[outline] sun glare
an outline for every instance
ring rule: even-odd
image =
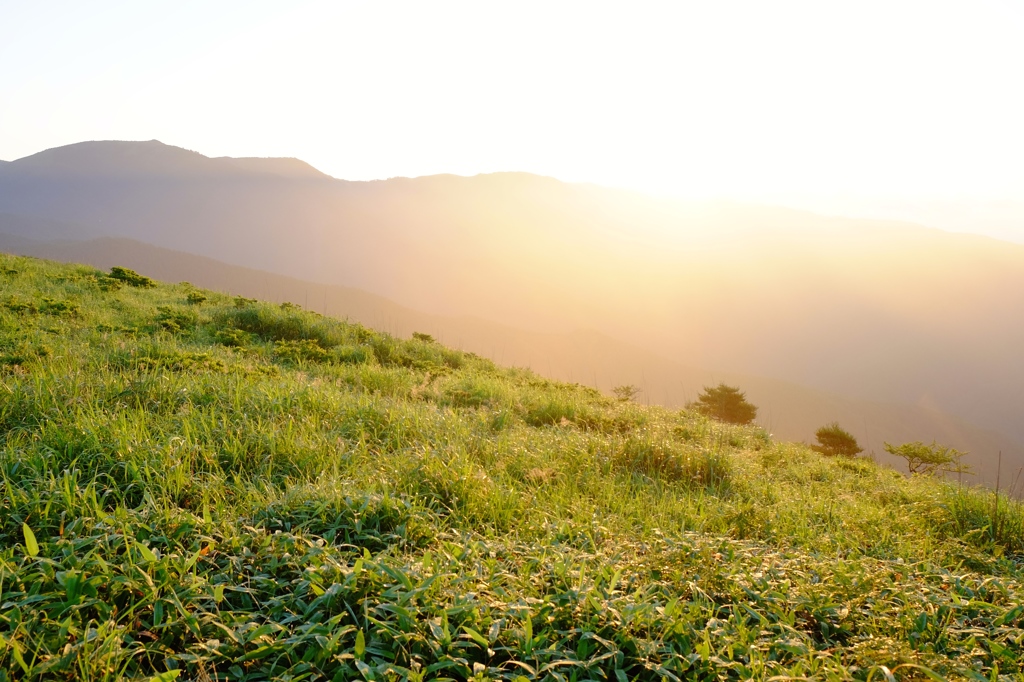
[[[10,159],[77,139],[154,138],[214,155],[296,156],[339,178],[355,179],[518,170],[678,196],[768,201],[839,195],[1021,198],[1024,101],[1015,85],[1024,54],[1022,11],[1012,3],[729,3],[644,3],[628,7],[589,3],[443,4],[328,3],[184,5],[167,14],[135,4],[109,5],[102,12],[71,5],[40,20],[39,8],[7,9],[0,59],[19,68],[0,70],[0,156]]]

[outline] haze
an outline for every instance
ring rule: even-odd
[[[453,345],[555,377],[599,386],[640,384],[644,400],[678,406],[720,378],[741,385],[763,409],[760,423],[781,438],[809,440],[822,423],[838,419],[877,455],[884,441],[935,440],[969,451],[984,480],[993,480],[1001,452],[1010,471],[1024,464],[1024,163],[1024,100],[1016,83],[1024,55],[1024,9],[1014,3],[868,3],[538,4],[246,3],[216,4],[0,5],[0,158],[0,249],[137,270],[156,276],[301,305],[405,334],[424,330]]]
[[[466,178],[450,175],[357,182],[336,180],[295,159],[213,158],[157,142],[86,142],[52,149],[0,166],[0,234],[31,240],[0,245],[19,252],[111,266],[120,262],[165,277],[298,304],[406,333],[426,329],[449,343],[553,376],[608,388],[622,382],[645,386],[644,399],[679,406],[706,384],[724,376],[746,387],[765,409],[762,423],[784,437],[806,440],[823,421],[840,418],[878,453],[883,440],[940,440],[973,452],[975,466],[990,474],[1002,450],[1008,466],[1024,464],[1024,428],[1019,420],[1024,376],[1018,353],[1024,340],[1024,246],[901,223],[830,218],[789,209],[716,202],[683,202],[523,173],[497,173]],[[197,268],[186,253],[263,271],[228,277],[209,264]],[[127,251],[116,242],[89,242],[112,237],[137,240]],[[336,296],[332,285],[374,294]],[[156,258],[142,244],[176,250]],[[288,283],[267,273],[306,281]]]
[[[299,157],[336,178],[359,179],[515,170],[687,198],[717,198],[807,208],[845,216],[893,218],[1024,242],[1024,128],[1024,99],[1017,84],[1024,57],[1024,8],[1009,2],[711,3],[358,3],[127,3],[0,3],[0,158],[11,160],[54,146],[91,139],[156,139],[211,155]]]

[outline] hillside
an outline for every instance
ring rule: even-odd
[[[429,315],[472,316],[526,332],[563,333],[587,330],[707,373],[766,377],[849,399],[916,407],[948,415],[1024,444],[1022,347],[1024,336],[1024,246],[893,222],[837,219],[778,208],[715,203],[683,203],[519,173],[348,182],[323,176],[293,160],[263,160],[259,173],[248,160],[216,159],[151,141],[70,145],[13,161],[0,168],[0,214],[44,222],[60,238],[124,237],[316,283],[360,289]],[[18,236],[39,236],[23,224]],[[996,452],[976,453],[994,463]]]
[[[853,399],[765,377],[715,372],[691,367],[593,331],[579,330],[569,333],[529,332],[470,316],[451,317],[418,312],[356,289],[320,284],[229,265],[218,261],[122,239],[40,242],[5,236],[0,216],[0,251],[92,265],[104,269],[121,264],[168,281],[188,281],[204,288],[274,302],[289,302],[407,338],[416,330],[428,333],[451,347],[473,352],[505,365],[529,368],[547,378],[590,385],[610,394],[613,387],[630,383],[642,388],[639,401],[678,408],[693,400],[703,387],[723,381],[742,387],[760,410],[757,422],[781,440],[813,442],[815,430],[836,420],[852,432],[872,458],[900,468],[906,464],[884,452],[884,442],[937,441],[971,454],[966,459],[976,472],[970,480],[996,486],[1001,465],[1002,480],[1011,479],[1024,465],[1024,446],[1010,438],[978,428],[943,412],[925,407]],[[985,456],[1002,452],[1001,459]]]
[[[802,446],[774,441],[761,428],[726,426],[698,414],[611,400],[588,388],[551,381],[419,338],[405,340],[299,309],[228,296],[182,284],[150,284],[132,274],[0,255],[0,435],[0,669],[11,679],[290,679],[714,679],[935,677],[989,679],[1024,674],[1024,511],[1017,502],[925,477],[907,478],[867,460],[826,459]]]

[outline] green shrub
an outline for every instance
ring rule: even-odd
[[[254,303],[218,312],[214,322],[218,327],[240,329],[267,341],[296,341],[311,340],[324,349],[332,348],[348,341],[354,335],[348,332],[348,325],[340,321],[313,315],[307,312],[282,308],[278,306]]]
[[[140,288],[156,288],[156,282],[148,277],[142,275],[130,269],[116,266],[111,268],[108,277],[115,280],[122,282],[128,286]]]
[[[218,329],[214,334],[214,340],[219,344],[230,347],[244,347],[250,344],[253,338],[251,334],[240,329],[229,327],[230,328]]]
[[[289,362],[297,363],[301,361],[324,362],[330,358],[330,354],[314,340],[305,339],[303,340],[286,340],[276,341],[274,345],[274,352],[276,357]]]
[[[826,456],[838,456],[851,458],[863,451],[853,435],[843,429],[836,423],[832,423],[818,429],[815,434],[818,444],[810,446],[812,449]]]
[[[196,326],[198,322],[198,317],[194,311],[170,306],[157,306],[158,314],[156,321],[160,327],[172,333],[181,333],[193,330]]]
[[[115,364],[124,367],[143,371],[160,370],[166,370],[178,372],[191,371],[204,371],[223,372],[228,368],[225,362],[209,353],[201,352],[191,352],[154,345],[139,348],[138,352],[123,354],[114,357]]]
[[[117,291],[121,289],[124,283],[118,279],[105,275],[99,275],[95,277],[95,283],[102,291],[106,292]]]
[[[434,375],[446,373],[450,370],[462,368],[466,359],[463,354],[435,343],[427,343],[420,341],[404,341],[385,335],[378,335],[369,340],[369,344],[378,362],[385,366],[401,366],[429,372]]]
[[[187,303],[193,305],[197,305],[202,303],[208,300],[208,297],[200,291],[192,291],[187,294],[186,301]]]
[[[16,314],[33,314],[38,312],[38,307],[31,301],[24,301],[14,297],[10,297],[3,303],[3,307],[9,311]]]
[[[80,313],[80,308],[78,304],[68,301],[62,301],[44,297],[39,307],[39,311],[45,314],[59,316],[76,316]]]

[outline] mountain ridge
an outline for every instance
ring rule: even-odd
[[[142,142],[122,140],[88,141],[55,147],[9,162],[15,168],[24,168],[39,172],[57,172],[75,175],[103,173],[113,177],[145,173],[168,176],[190,174],[229,175],[236,172],[308,179],[333,179],[304,161],[287,157],[209,157],[195,151],[163,143],[156,139]]]

